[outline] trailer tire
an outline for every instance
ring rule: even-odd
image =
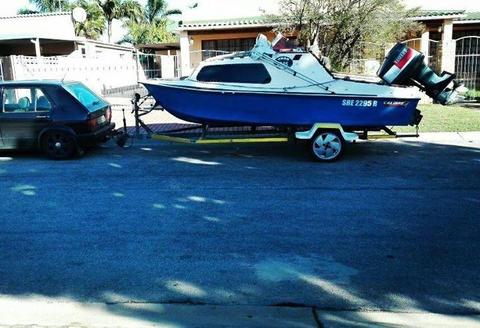
[[[345,146],[345,142],[341,134],[338,130],[323,130],[316,133],[311,140],[310,145],[311,154],[314,159],[321,162],[332,162],[340,159],[344,152]]]

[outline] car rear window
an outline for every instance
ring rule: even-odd
[[[89,89],[84,85],[80,83],[65,84],[65,89],[70,93],[83,105],[91,112],[95,111],[102,107],[106,106],[108,104],[104,100]]]

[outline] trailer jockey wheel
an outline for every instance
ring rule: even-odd
[[[319,161],[324,162],[331,162],[339,159],[342,155],[345,147],[345,143],[340,133],[336,131],[319,131],[311,140],[311,151],[313,158]]]

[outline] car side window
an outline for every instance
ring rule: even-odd
[[[5,113],[17,113],[40,112],[51,111],[51,103],[47,98],[42,90],[37,88],[4,88],[2,94],[2,111]]]
[[[7,113],[20,112],[27,112],[34,108],[32,106],[31,88],[4,88],[3,91],[2,102],[2,106],[3,112]]]

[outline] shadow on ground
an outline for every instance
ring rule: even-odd
[[[350,146],[342,161],[330,164],[313,163],[301,147],[280,145],[203,147],[159,144],[138,144],[127,150],[109,146],[98,148],[77,161],[55,162],[24,153],[0,153],[0,182],[2,223],[0,233],[0,294],[16,297],[35,295],[86,302],[104,302],[118,306],[109,308],[118,315],[161,323],[164,314],[149,306],[132,307],[132,303],[159,303],[294,306],[309,306],[327,310],[377,310],[480,314],[478,214],[480,210],[480,149],[405,141],[365,143]],[[182,318],[176,318],[175,324],[182,326]]]

